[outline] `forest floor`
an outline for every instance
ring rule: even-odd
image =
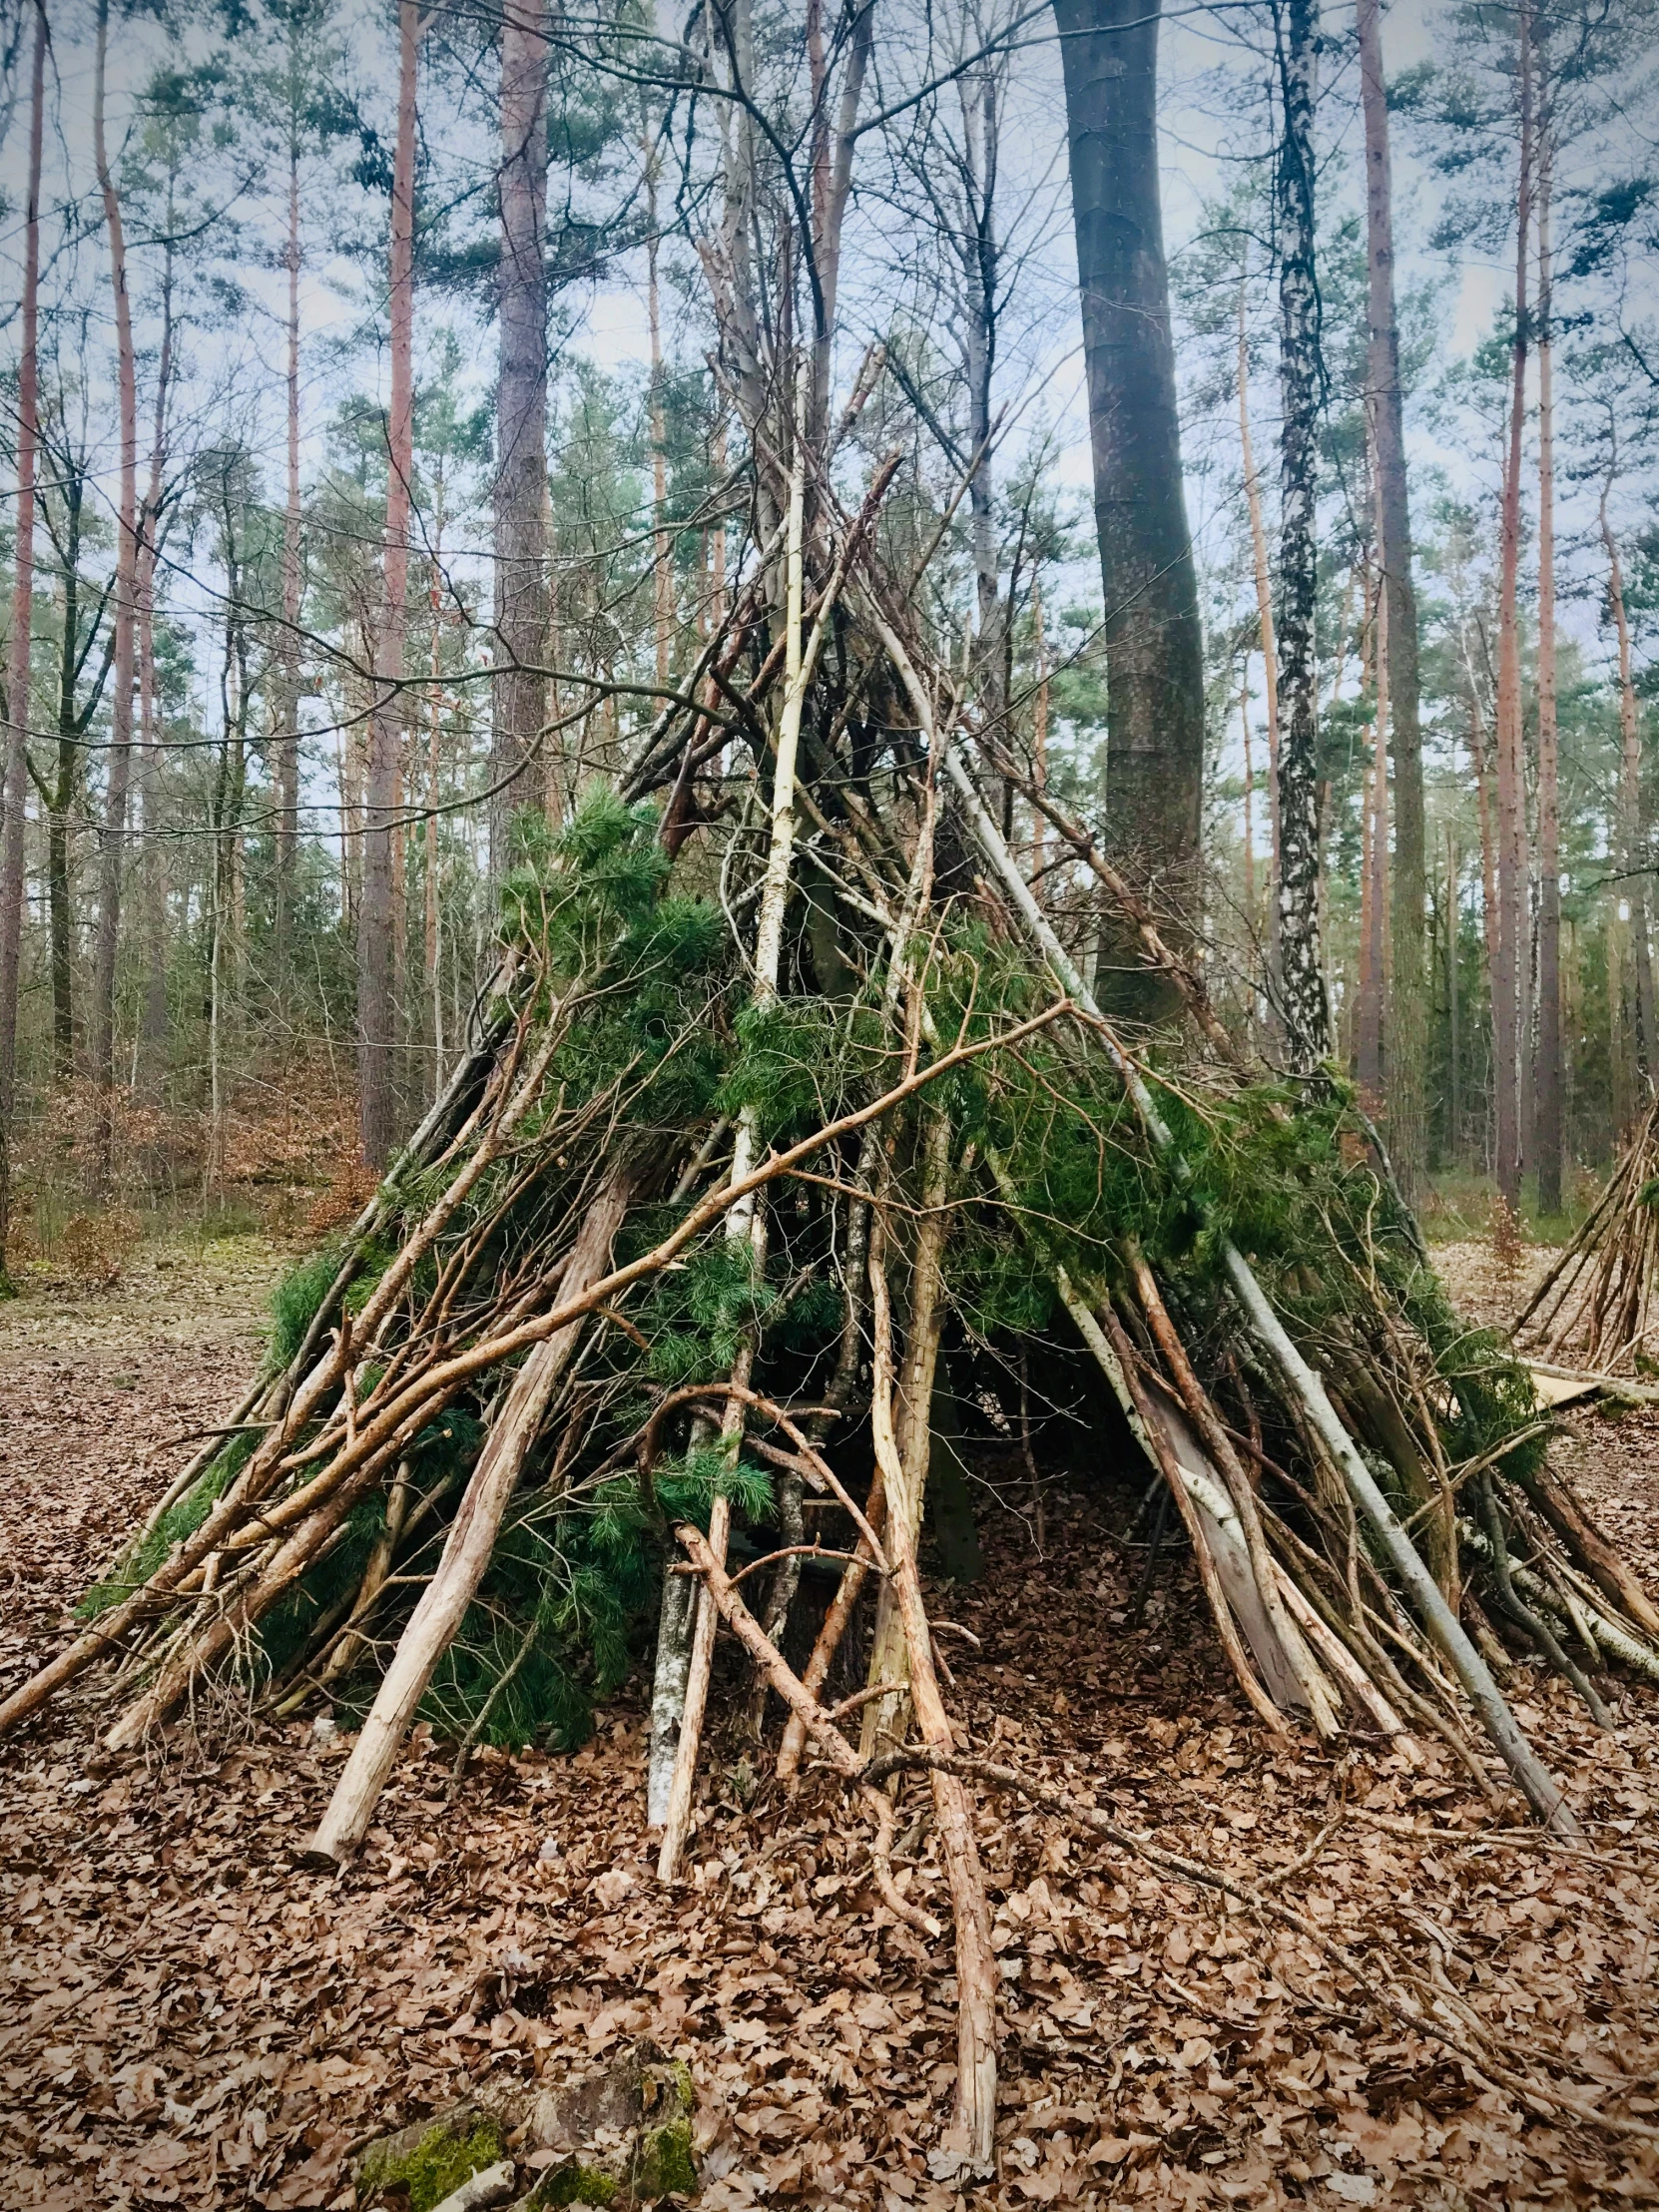
[[[954,2044],[950,1954],[894,1923],[873,1897],[861,1824],[822,1776],[786,1806],[737,1740],[716,1741],[685,1886],[659,1890],[644,1826],[642,1702],[625,1692],[576,1756],[483,1757],[451,1801],[445,1748],[419,1736],[403,1757],[360,1862],[336,1879],[294,1868],[346,1749],[301,1723],[246,1725],[216,1754],[179,1739],[147,1759],[100,1754],[96,1681],[0,1749],[0,2209],[117,2212],[142,2205],[348,2207],[352,2147],[487,2080],[547,2074],[645,2031],[691,2062],[699,2094],[707,2208],[841,2202],[876,2212],[940,2212],[959,2201],[925,2167],[949,2100]],[[1077,1466],[1048,1496],[1046,1559],[1020,1512],[981,1493],[985,1578],[931,1601],[982,1641],[950,1644],[953,1710],[978,1746],[1285,1900],[1369,1959],[1452,1985],[1496,2031],[1515,2068],[1541,2078],[1569,2067],[1592,2104],[1659,2121],[1659,2014],[1651,1921],[1659,1859],[1659,1692],[1622,1687],[1618,1738],[1600,1738],[1567,1691],[1526,1675],[1511,1685],[1520,1718],[1568,1784],[1590,1842],[1572,1851],[1487,1808],[1434,1748],[1415,1770],[1381,1749],[1275,1751],[1231,1684],[1181,1562],[1164,1564],[1140,1630],[1128,1619],[1142,1555],[1119,1540],[1130,1471]],[[980,1792],[979,1819],[1003,1979],[1001,2177],[975,2204],[1594,2205],[1656,2201],[1659,2157],[1652,2145],[1526,2112],[1435,2046],[1402,2035],[1308,1947],[1020,1804]],[[167,1442],[211,1420],[249,1370],[277,1256],[255,1242],[138,1255],[119,1284],[96,1297],[43,1289],[0,1311],[0,1561],[12,1581],[0,1634],[0,1687],[58,1642],[75,1598],[181,1456]],[[1659,1417],[1575,1415],[1557,1448],[1561,1468],[1659,1585]],[[943,1900],[930,1834],[906,1809],[898,1823],[910,1895]]]

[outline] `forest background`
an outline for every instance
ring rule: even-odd
[[[547,742],[513,785],[501,783],[501,465],[495,327],[505,204],[498,9],[444,9],[417,23],[406,480],[395,466],[397,10],[279,5],[52,9],[44,59],[34,524],[12,1151],[12,1259],[135,1234],[149,1211],[296,1223],[344,1214],[444,1081],[492,962],[493,894],[517,802],[563,806],[628,758],[699,654],[753,553],[698,238],[720,126],[674,83],[682,31],[627,8],[557,25],[547,52]],[[1651,11],[1628,0],[1604,9],[1392,8],[1382,22],[1420,694],[1422,829],[1413,831],[1388,669],[1368,326],[1367,144],[1355,23],[1335,10],[1324,26],[1317,111],[1319,370],[1316,669],[1323,959],[1337,1055],[1374,1101],[1408,1183],[1466,1212],[1487,1181],[1546,1217],[1579,1208],[1645,1093],[1653,1020],[1648,924],[1659,533],[1651,517],[1659,407]],[[994,661],[1009,732],[1071,813],[1132,843],[1134,792],[1106,787],[1106,659],[1059,44],[1048,16],[967,2],[954,12],[895,6],[873,26],[833,316],[837,392],[877,344],[886,367],[848,440],[854,457],[900,448],[906,527],[945,532],[924,611],[952,660]],[[1284,22],[1248,6],[1170,10],[1162,30],[1159,143],[1186,490],[1204,622],[1203,885],[1172,897],[1234,1035],[1274,1058],[1278,582]],[[16,468],[35,9],[8,10],[3,135],[7,468]],[[390,545],[407,547],[392,791],[372,789],[375,660]],[[1099,895],[1010,788],[1006,821],[1055,901]],[[766,25],[777,115],[804,100],[818,15]],[[1398,1014],[1402,798],[1423,921],[1413,1004]],[[0,537],[17,685],[16,509]],[[1421,1019],[1420,1075],[1395,1092]]]

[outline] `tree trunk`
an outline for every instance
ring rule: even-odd
[[[1492,978],[1494,1073],[1496,1111],[1495,1174],[1502,1195],[1512,1207],[1518,1202],[1522,1169],[1519,1061],[1522,1043],[1523,970],[1528,939],[1525,802],[1522,763],[1522,706],[1517,591],[1521,525],[1520,492],[1528,335],[1527,297],[1533,168],[1532,40],[1529,0],[1521,0],[1519,17],[1520,133],[1515,310],[1508,440],[1501,497],[1498,672],[1495,723],[1498,792],[1497,858],[1499,913],[1497,959]]]
[[[1062,47],[1104,607],[1108,693],[1107,851],[1159,912],[1160,924],[1178,947],[1190,943],[1197,899],[1204,745],[1204,676],[1195,566],[1185,506],[1158,177],[1156,86],[1159,7],[1136,0],[1055,0]],[[1149,1018],[1175,1014],[1179,1001],[1169,982],[1140,963],[1135,942],[1113,938],[1102,946],[1108,1001]]]
[[[1254,802],[1255,774],[1250,711],[1251,701],[1250,654],[1248,648],[1244,654],[1240,693],[1240,708],[1243,757],[1244,807],[1243,817],[1244,902],[1248,925],[1253,935],[1258,922],[1254,829]]]
[[[1005,642],[994,497],[991,406],[997,342],[998,275],[995,199],[999,154],[1000,105],[995,70],[987,67],[959,85],[963,123],[963,187],[967,220],[959,245],[966,282],[965,350],[968,418],[970,535],[976,584],[976,667],[982,716],[1002,735],[1006,704],[1004,678]]]
[[[37,373],[39,235],[47,18],[42,0],[36,0],[31,75],[29,142],[24,229],[25,260],[17,404],[17,506],[11,622],[7,667],[6,742],[0,793],[4,824],[0,826],[0,1291],[11,1287],[6,1265],[11,1213],[11,1166],[16,1108],[16,1048],[24,890],[24,818],[27,784],[38,405]]]
[[[428,990],[429,1034],[432,1053],[431,1099],[442,1096],[445,1078],[438,814],[441,792],[441,653],[443,596],[441,584],[445,477],[440,460],[435,489],[432,553],[434,576],[429,595],[430,635],[427,753],[426,772],[427,806],[423,831],[423,962]]]
[[[1280,992],[1290,1066],[1301,1075],[1313,1074],[1331,1054],[1331,1034],[1321,941],[1319,782],[1315,640],[1317,569],[1315,511],[1320,380],[1320,308],[1315,266],[1315,169],[1313,135],[1319,26],[1317,0],[1275,0],[1284,117],[1277,180],[1281,259],[1282,509],[1279,647],[1282,729],[1279,786],[1280,853],[1279,908]]]
[[[412,213],[415,155],[418,0],[400,0],[398,114],[389,243],[390,398],[387,431],[388,470],[383,561],[383,595],[375,637],[375,699],[369,721],[358,929],[358,1009],[359,1141],[364,1165],[382,1169],[391,1152],[395,1107],[393,1084],[396,1012],[393,995],[394,936],[392,838],[402,833],[396,824],[401,732],[410,477],[412,462]]]
[[[293,130],[288,148],[288,224],[285,251],[287,277],[286,386],[286,495],[281,565],[283,623],[280,651],[280,727],[276,750],[276,819],[275,829],[275,978],[279,1004],[285,1008],[290,991],[291,939],[298,846],[297,812],[300,678],[301,512],[299,452],[299,320],[300,219],[297,129]]]
[[[174,209],[171,177],[161,292],[162,326],[154,406],[150,466],[139,553],[139,617],[138,658],[143,851],[141,869],[143,912],[144,975],[140,1060],[147,1083],[155,1089],[165,1068],[168,1028],[165,846],[162,841],[162,755],[157,733],[157,694],[154,643],[155,585],[174,345]]]
[[[1385,1048],[1390,1158],[1407,1199],[1417,1198],[1426,1172],[1427,1057],[1429,980],[1424,935],[1427,869],[1421,753],[1418,624],[1412,572],[1391,219],[1391,175],[1379,0],[1357,0],[1366,147],[1369,289],[1368,384],[1378,490],[1380,553],[1385,601],[1385,662],[1389,748],[1393,768],[1390,938]]]
[[[1459,1021],[1460,942],[1459,863],[1455,827],[1447,825],[1446,921],[1446,980],[1448,1031],[1448,1055],[1446,1105],[1446,1164],[1456,1171],[1461,1161],[1462,1098]]]
[[[501,33],[498,311],[497,461],[494,493],[496,675],[494,680],[490,783],[499,788],[491,799],[491,867],[498,873],[506,864],[512,813],[534,802],[543,774],[524,775],[544,740],[548,622],[546,274],[547,80],[546,0],[524,0],[503,14]]]
[[[1631,639],[1620,552],[1607,510],[1615,470],[1610,466],[1599,504],[1599,528],[1608,563],[1608,602],[1614,618],[1618,650],[1621,751],[1618,821],[1618,854],[1623,883],[1619,919],[1626,924],[1633,973],[1630,982],[1633,1018],[1627,1026],[1625,1093],[1631,1118],[1640,1111],[1654,1067],[1654,999],[1645,884],[1645,843],[1641,814],[1641,739],[1639,713],[1633,677]]]
[[[653,598],[656,679],[660,690],[667,689],[671,665],[675,600],[673,560],[674,542],[667,518],[666,426],[660,304],[657,154],[648,130],[644,144],[646,204],[647,299],[650,376],[649,417],[653,472]]]
[[[1471,683],[1469,698],[1470,727],[1469,740],[1471,763],[1476,782],[1478,820],[1481,839],[1481,912],[1489,998],[1495,1003],[1495,980],[1501,964],[1502,919],[1498,894],[1497,839],[1487,737],[1480,721],[1478,702]],[[1487,1135],[1494,1164],[1496,1157],[1496,1060],[1494,1047],[1493,1076],[1486,1103]]]
[[[112,1165],[115,1064],[115,993],[123,867],[130,784],[138,556],[136,371],[122,215],[108,160],[106,137],[106,69],[110,0],[98,0],[94,98],[95,157],[109,239],[118,367],[120,469],[117,558],[114,586],[114,666],[94,984],[92,1076],[100,1092],[91,1183],[95,1199],[107,1190]]]
[[[813,182],[814,252],[822,310],[822,324],[815,333],[808,436],[821,451],[828,429],[830,366],[837,304],[842,235],[856,144],[856,120],[872,48],[874,0],[854,0],[845,35],[845,51],[833,131],[830,131],[827,111],[828,85],[822,54],[822,28],[819,33],[813,93],[818,111]]]
[[[1365,788],[1365,823],[1356,1073],[1368,1114],[1380,1112],[1384,1096],[1384,1006],[1388,994],[1385,919],[1388,876],[1388,823],[1386,737],[1386,599],[1380,574],[1372,610],[1366,674],[1373,689],[1374,713],[1368,775]]]
[[[1535,1083],[1535,1153],[1540,1214],[1559,1215],[1562,1202],[1564,1083],[1562,1048],[1560,954],[1559,814],[1554,549],[1554,475],[1551,311],[1552,276],[1549,222],[1552,145],[1546,127],[1540,139],[1538,216],[1539,521],[1538,525],[1537,756],[1537,806],[1539,885],[1537,1061]]]
[[[56,758],[48,803],[48,896],[52,1005],[52,1070],[54,1083],[66,1083],[73,1078],[75,1055],[74,924],[71,872],[71,829],[82,765],[76,691],[80,615],[79,568],[85,479],[72,461],[62,475],[64,569],[62,581],[62,635],[59,649]]]
[[[1281,732],[1279,706],[1277,645],[1273,607],[1272,578],[1259,472],[1256,465],[1249,413],[1249,365],[1245,284],[1241,276],[1238,306],[1238,353],[1237,370],[1242,464],[1250,520],[1260,648],[1263,655],[1271,837],[1269,885],[1269,972],[1277,973],[1277,889],[1279,877],[1279,768]]]

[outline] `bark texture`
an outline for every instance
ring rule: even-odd
[[[0,1285],[8,1281],[5,1265],[11,1210],[11,1142],[16,1106],[16,1045],[24,883],[24,811],[28,778],[27,753],[38,417],[38,330],[39,225],[47,17],[39,0],[34,11],[27,182],[24,225],[25,257],[17,410],[17,512],[6,699],[6,730],[0,834]]]
[[[547,393],[545,233],[547,190],[547,49],[545,0],[526,0],[504,14],[501,33],[498,309],[497,461],[494,494],[496,663],[491,756],[492,862],[499,869],[505,861],[509,820],[516,809],[532,804],[545,778],[524,773],[536,755],[546,718],[546,665],[549,618],[546,437]]]
[[[1320,308],[1315,266],[1315,171],[1313,137],[1319,19],[1316,0],[1288,0],[1275,12],[1284,121],[1276,181],[1281,249],[1282,517],[1279,697],[1283,719],[1279,777],[1280,870],[1278,903],[1281,1002],[1289,1063],[1298,1073],[1313,1074],[1331,1054],[1331,1033],[1322,955],[1317,688],[1314,629],[1317,587],[1315,505],[1320,377]]]
[[[393,838],[399,835],[400,760],[412,440],[413,208],[419,19],[415,0],[400,0],[398,110],[389,243],[390,393],[387,427],[388,474],[383,559],[383,591],[375,637],[375,697],[368,728],[358,940],[358,1010],[359,1136],[363,1160],[370,1168],[383,1168],[390,1154],[396,1106],[393,1079],[396,1021],[394,981]]]
[[[1204,733],[1202,644],[1195,570],[1184,495],[1158,176],[1156,89],[1159,10],[1134,0],[1055,0],[1062,41],[1071,175],[1088,387],[1096,514],[1103,582],[1109,694],[1106,814],[1108,852],[1154,905],[1178,945],[1189,941],[1199,859]],[[1100,980],[1108,1007],[1157,1017],[1175,1011],[1174,993],[1139,963],[1133,944],[1112,927],[1104,938]]]
[[[285,998],[291,953],[291,931],[298,843],[297,800],[300,678],[301,516],[299,453],[299,280],[301,254],[297,131],[290,136],[288,152],[288,220],[285,256],[287,282],[286,379],[286,494],[281,562],[282,630],[280,649],[280,721],[275,761],[276,790],[275,946],[277,992]]]
[[[1608,514],[1611,474],[1600,500],[1599,526],[1608,564],[1608,603],[1614,622],[1618,650],[1621,757],[1618,818],[1619,864],[1623,879],[1619,918],[1630,950],[1632,972],[1627,988],[1632,1003],[1624,1027],[1624,1079],[1619,1089],[1627,1116],[1641,1111],[1654,1066],[1654,995],[1646,891],[1644,827],[1642,822],[1640,717],[1633,676],[1632,645],[1620,548]]]
[[[1526,892],[1527,848],[1522,754],[1522,703],[1517,593],[1521,526],[1520,497],[1528,340],[1528,282],[1533,181],[1533,89],[1530,9],[1523,0],[1518,21],[1520,126],[1514,337],[1511,352],[1511,395],[1500,516],[1499,642],[1494,729],[1497,775],[1497,945],[1491,980],[1495,1109],[1495,1176],[1502,1194],[1511,1207],[1518,1201],[1522,1168],[1520,1062],[1523,1042],[1528,903]]]
[[[97,23],[94,105],[95,157],[109,242],[113,313],[117,349],[120,467],[116,573],[114,583],[114,663],[104,827],[100,852],[100,880],[94,985],[92,1073],[100,1091],[92,1182],[100,1196],[110,1180],[113,1140],[113,1087],[115,1079],[115,991],[124,855],[131,770],[138,562],[136,367],[122,211],[107,157],[106,94],[109,0],[100,0]]]
[[[1537,1052],[1534,1087],[1534,1148],[1540,1213],[1559,1214],[1562,1198],[1564,1080],[1562,1048],[1560,955],[1559,805],[1554,547],[1554,444],[1551,252],[1549,235],[1550,149],[1546,130],[1540,149],[1538,216],[1539,520],[1538,525],[1537,753],[1538,904]]]
[[[1389,1153],[1406,1197],[1414,1200],[1426,1173],[1427,1020],[1429,985],[1425,938],[1426,852],[1421,749],[1418,620],[1413,582],[1391,218],[1391,172],[1379,0],[1357,0],[1365,132],[1369,293],[1368,394],[1377,481],[1380,555],[1382,573],[1385,686],[1393,787],[1389,973],[1384,1015]]]

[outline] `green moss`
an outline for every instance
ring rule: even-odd
[[[562,2208],[579,2202],[599,2207],[615,2204],[620,2194],[618,2178],[602,2169],[571,2158],[548,2172],[526,2201],[528,2205],[540,2208]]]
[[[633,2171],[633,2195],[642,2202],[652,2202],[670,2195],[693,2195],[698,2189],[698,2170],[693,2143],[692,2119],[681,2116],[660,2127],[642,2131]]]
[[[503,2154],[503,2139],[497,2121],[485,2115],[468,2114],[459,2124],[437,2120],[410,2144],[408,2131],[367,2152],[358,2170],[359,2194],[381,2193],[395,2187],[407,2193],[410,2212],[430,2212],[470,2176],[498,2162]]]
[[[682,2060],[645,2067],[640,2085],[648,2118],[638,2137],[631,2173],[631,2193],[638,2202],[651,2203],[668,2196],[694,2196],[700,2184],[693,2135],[694,2090],[690,2067]]]

